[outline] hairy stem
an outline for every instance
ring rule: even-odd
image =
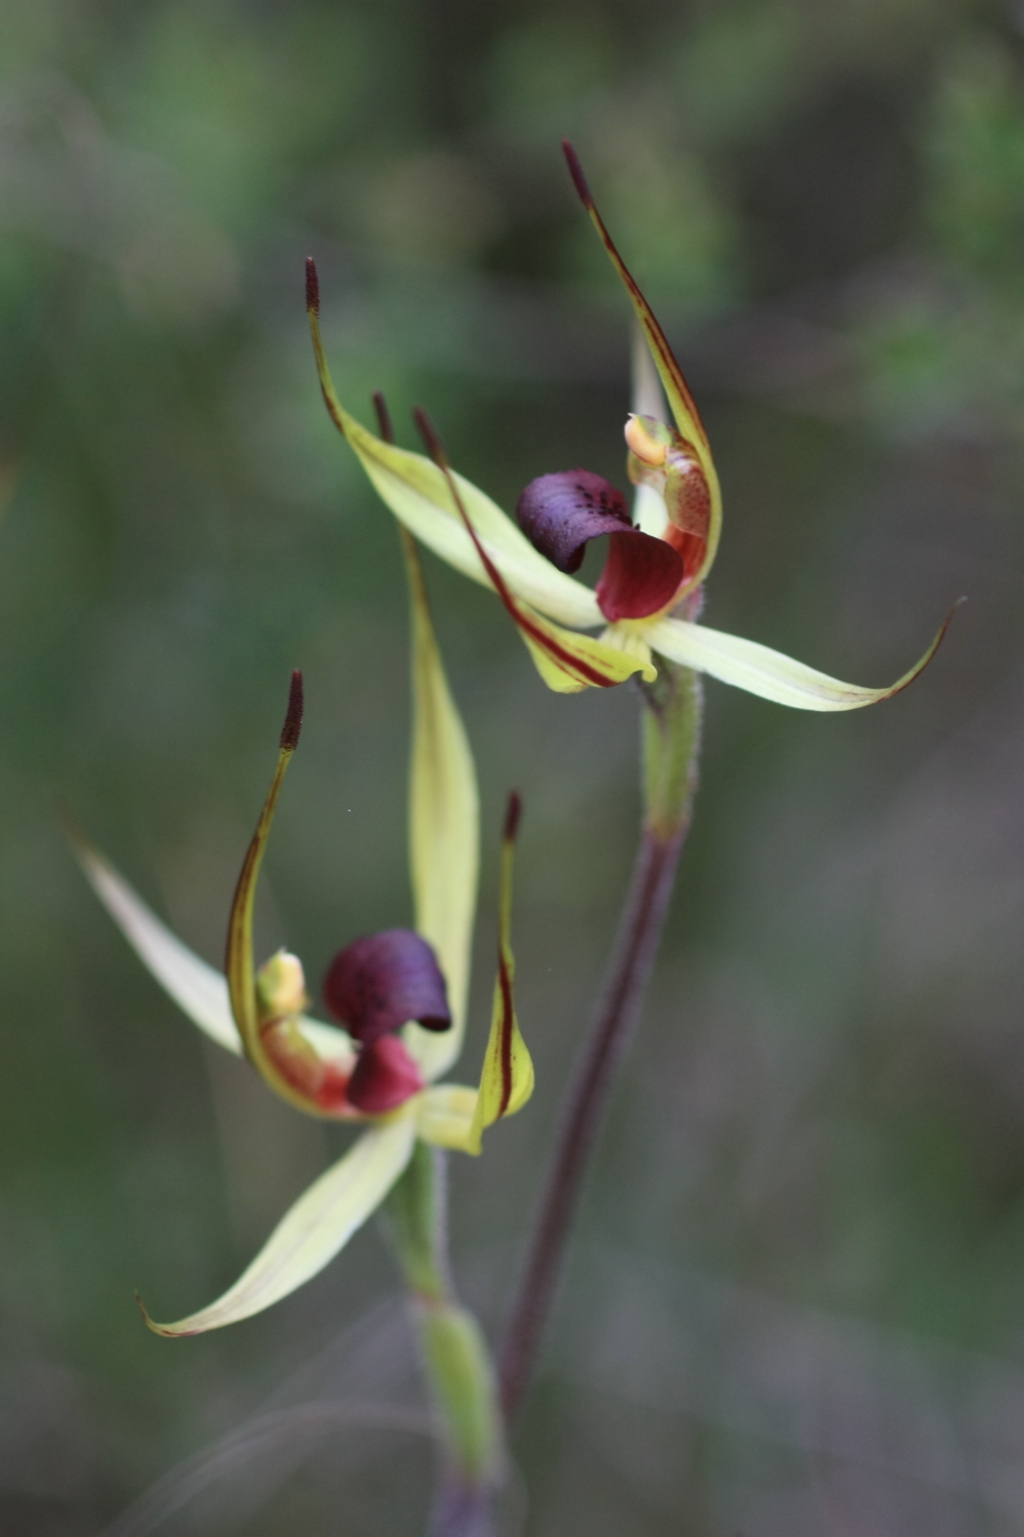
[[[601,1125],[611,1088],[636,1027],[658,947],[690,818],[697,778],[702,702],[700,678],[687,669],[665,666],[654,687],[643,689],[644,808],[638,851],[611,958],[589,1034],[577,1059],[527,1256],[518,1284],[499,1358],[500,1399],[506,1422],[513,1418],[527,1389],[554,1296],[588,1159]]]

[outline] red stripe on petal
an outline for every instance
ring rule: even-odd
[[[599,607],[610,623],[625,619],[640,619],[658,612],[671,602],[684,579],[684,561],[672,544],[637,530],[615,532],[610,537],[608,558],[596,591]]]

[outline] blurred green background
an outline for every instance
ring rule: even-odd
[[[7,0],[0,10],[0,632],[0,945],[4,1006],[0,1115],[0,1527],[12,1536],[420,1532],[431,1473],[414,1362],[389,1256],[372,1225],[319,1279],[270,1313],[224,1333],[170,1344],[145,1332],[131,1292],[171,1318],[208,1301],[239,1273],[287,1204],[346,1141],[276,1105],[241,1065],[209,1050],[151,983],[86,888],[59,829],[63,803],[200,953],[219,958],[230,891],[270,770],[291,667],[306,670],[308,718],[269,854],[261,936],[301,952],[312,981],[354,933],[405,921],[406,621],[395,531],[321,409],[303,313],[302,258],[320,261],[325,334],[340,394],[358,411],[381,386],[410,445],[409,408],[427,404],[457,465],[507,506],[534,475],[582,463],[624,484],[622,425],[629,383],[627,306],[569,186],[557,139],[573,136],[608,221],[677,345],[715,443],[727,510],[706,618],[860,683],[888,682],[918,655],[953,598],[970,595],[934,665],[910,691],[876,710],[829,718],[788,712],[710,683],[703,787],[655,988],[603,1142],[502,1516],[508,1533],[886,1537],[1024,1533],[1024,723],[1024,523],[1024,9],[1009,0],[546,0]],[[491,978],[496,834],[508,785],[527,800],[515,915],[523,1026],[539,1067],[535,1102],[453,1173],[453,1240],[460,1283],[493,1332],[500,1320],[569,1064],[609,942],[635,830],[635,700],[628,690],[567,700],[547,695],[496,602],[427,560],[449,671],[480,758],[487,842],[467,1078],[482,1049]]]

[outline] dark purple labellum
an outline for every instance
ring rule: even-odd
[[[444,1031],[452,1024],[444,981],[431,946],[417,934],[407,929],[394,929],[358,939],[334,957],[324,982],[324,995],[329,1010],[357,1040],[369,1045],[413,1019],[429,1030]]]
[[[622,531],[631,527],[631,519],[622,494],[601,476],[582,469],[544,475],[531,482],[522,493],[517,503],[516,514],[520,526],[533,545],[561,571],[571,574],[579,569],[587,541],[598,536]]]
[[[633,529],[611,535],[607,561],[596,591],[598,606],[611,624],[621,619],[640,619],[655,613],[669,604],[682,583],[684,574],[683,561],[676,549],[666,541]]]
[[[396,1108],[425,1087],[421,1072],[398,1036],[386,1035],[362,1048],[347,1089],[349,1104],[368,1114],[381,1114]]]
[[[579,569],[586,544],[595,537],[610,535],[608,559],[595,593],[599,607],[609,622],[644,618],[669,605],[684,579],[683,559],[668,541],[649,536],[632,526],[623,496],[613,485],[591,472],[580,469],[543,475],[529,484],[520,497],[516,508],[519,524],[533,545],[560,570],[569,574]]]

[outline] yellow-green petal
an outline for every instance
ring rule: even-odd
[[[514,988],[515,963],[511,942],[511,915],[515,838],[519,811],[518,797],[513,797],[510,803],[503,842],[499,915],[499,966],[495,989],[491,1025],[473,1119],[464,1149],[473,1154],[479,1154],[483,1131],[499,1119],[517,1112],[530,1098],[534,1085],[534,1071],[531,1058],[520,1031],[515,1009]]]
[[[120,873],[95,849],[76,834],[74,842],[78,858],[93,889],[144,965],[181,1009],[212,1041],[237,1055],[242,1055],[242,1043],[231,1012],[226,978],[183,944],[156,916]]]
[[[478,1098],[478,1090],[459,1084],[434,1085],[420,1096],[417,1107],[417,1135],[425,1142],[448,1148],[465,1150],[470,1136]]]
[[[823,712],[836,712],[862,708],[893,696],[912,683],[933,657],[945,634],[952,617],[952,610],[922,657],[894,683],[884,688],[868,688],[843,682],[758,643],[678,619],[661,619],[651,626],[646,637],[651,647],[671,660],[707,674],[760,697],[793,708]]]
[[[429,458],[384,442],[344,409],[334,391],[323,350],[316,313],[310,309],[310,323],[323,395],[332,419],[355,452],[375,489],[392,512],[413,534],[449,564],[483,585],[491,585],[451,497],[444,473]],[[562,623],[582,627],[599,624],[602,618],[593,592],[572,577],[560,572],[535,550],[519,529],[488,496],[455,472],[451,474],[481,540],[515,593]]]
[[[416,930],[433,946],[447,985],[452,1024],[446,1032],[427,1031],[414,1023],[406,1027],[405,1040],[429,1082],[444,1072],[459,1055],[465,1029],[478,872],[479,812],[475,769],[465,730],[449,690],[435,634],[419,558],[413,539],[403,527],[402,536],[409,582],[411,607],[413,722],[410,785],[410,856]]]
[[[403,1110],[396,1117],[363,1133],[350,1150],[303,1194],[278,1225],[262,1250],[235,1284],[213,1304],[172,1324],[155,1323],[146,1315],[147,1324],[156,1333],[170,1337],[202,1333],[234,1323],[258,1313],[277,1302],[320,1272],[383,1200],[410,1160],[415,1142],[416,1128],[415,1116]]]

